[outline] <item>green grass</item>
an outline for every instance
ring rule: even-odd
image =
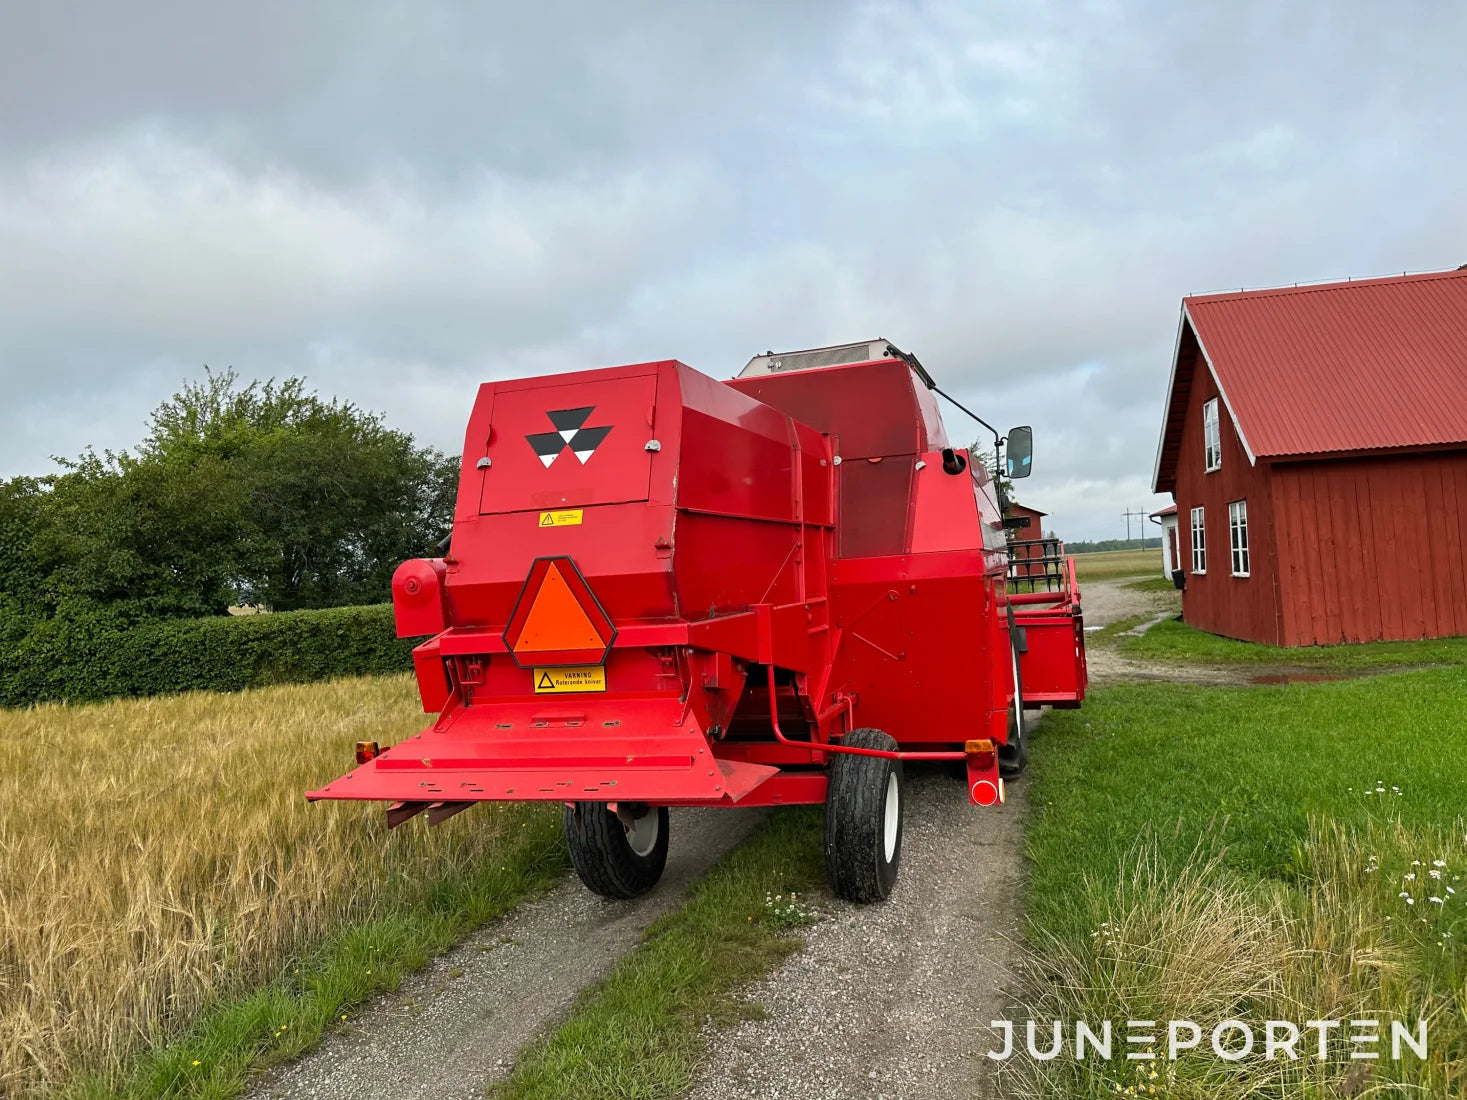
[[[1171,579],[1155,576],[1127,583],[1124,587],[1137,591],[1177,593],[1179,598],[1180,594]]]
[[[1467,669],[1452,668],[1333,683],[1233,688],[1163,684],[1116,685],[1092,691],[1081,710],[1052,712],[1042,728],[1031,797],[1040,808],[1031,837],[1036,863],[1036,913],[1047,922],[1061,917],[1063,908],[1042,912],[1050,875],[1063,883],[1093,866],[1109,866],[1122,857],[1144,831],[1172,833],[1180,825],[1186,850],[1213,818],[1230,817],[1220,835],[1235,863],[1259,874],[1288,875],[1296,842],[1306,835],[1311,813],[1359,824],[1378,813],[1383,800],[1359,793],[1378,779],[1406,790],[1389,801],[1392,809],[1408,821],[1445,822],[1467,810]]]
[[[1159,623],[1140,636],[1119,641],[1119,652],[1134,659],[1173,663],[1252,665],[1272,665],[1341,671],[1467,663],[1467,637],[1315,647],[1275,647],[1208,634],[1173,619]]]
[[[688,902],[650,927],[641,946],[621,961],[605,981],[581,995],[566,1022],[522,1054],[513,1075],[489,1093],[500,1100],[645,1100],[675,1097],[688,1087],[707,1047],[702,1028],[707,1019],[727,1024],[755,1010],[738,996],[739,984],[763,975],[800,944],[791,931],[807,920],[805,906],[788,902],[790,891],[802,893],[823,879],[820,811],[812,807],[779,811],[692,888]]]
[[[253,1074],[306,1053],[334,1028],[351,1026],[352,1010],[379,992],[396,988],[401,979],[474,929],[549,888],[561,878],[568,866],[558,809],[531,804],[524,807],[522,834],[507,843],[497,864],[406,889],[382,916],[335,934],[286,966],[271,985],[225,1001],[204,1013],[198,1023],[176,1040],[147,1049],[121,1080],[97,1073],[77,1079],[58,1095],[69,1100],[180,1098],[219,1100],[240,1095]]]
[[[1038,954],[1037,1018],[1251,1020],[1380,1016],[1410,1021],[1416,1012],[1433,1014],[1430,1064],[1380,1062],[1373,1065],[1196,1061],[1158,1064],[1160,1095],[1192,1098],[1349,1096],[1366,1086],[1405,1086],[1412,1095],[1456,1095],[1467,1083],[1467,829],[1462,819],[1467,781],[1467,668],[1455,667],[1336,682],[1247,688],[1141,684],[1100,688],[1080,711],[1052,713],[1035,743],[1028,852],[1033,862],[1029,936]],[[1016,1095],[1098,1097],[1157,1083],[1121,1063],[1030,1064]],[[1446,861],[1442,880],[1427,880],[1434,857]],[[1429,903],[1432,890],[1448,902]]]
[[[1082,584],[1087,581],[1149,575],[1155,573],[1158,567],[1160,551],[1156,549],[1110,551],[1072,555],[1075,562],[1078,579]]]

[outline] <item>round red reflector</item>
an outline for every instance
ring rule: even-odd
[[[983,779],[973,784],[971,791],[972,799],[976,804],[984,806],[991,806],[999,801],[999,790],[993,782]]]

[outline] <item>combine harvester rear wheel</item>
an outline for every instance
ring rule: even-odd
[[[1060,546],[1044,592],[1015,568],[993,474],[946,438],[930,377],[914,357],[878,340],[753,359],[737,378],[721,383],[673,360],[482,385],[469,422],[451,540],[445,557],[404,562],[392,581],[398,635],[428,638],[413,651],[422,704],[436,723],[398,746],[358,745],[358,767],[307,797],[386,801],[389,827],[422,814],[434,826],[480,801],[560,801],[573,865],[589,888],[610,898],[634,898],[657,883],[667,859],[670,806],[749,807],[826,804],[825,850],[832,889],[856,903],[885,899],[898,879],[907,762],[961,762],[973,804],[994,806],[1027,760],[1024,705],[1080,706],[1086,682],[1079,590]],[[1029,473],[1029,429],[994,440],[1012,478]]]

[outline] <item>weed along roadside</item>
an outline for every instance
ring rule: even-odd
[[[1018,1050],[1000,1069],[1015,1096],[1345,1097],[1391,1091],[1445,1098],[1467,1088],[1467,948],[1467,834],[1461,792],[1467,788],[1467,665],[1357,679],[1260,687],[1202,687],[1165,683],[1115,685],[1095,692],[1084,712],[1053,715],[1033,770],[1033,819],[1028,842],[1033,871],[1029,924],[1032,1002],[1013,1034]],[[1114,1034],[1113,1057],[1075,1056],[1078,1023]],[[1130,1021],[1146,1021],[1155,1060],[1127,1060]],[[1168,1020],[1190,1041],[1195,1023],[1199,1042],[1168,1052]],[[1058,1022],[1063,1058],[1029,1056],[1026,1041],[1049,1052]],[[1393,1040],[1396,1025],[1427,1051]]]

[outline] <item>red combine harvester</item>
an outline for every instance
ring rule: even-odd
[[[669,806],[742,807],[825,803],[827,868],[835,892],[860,903],[888,896],[901,856],[904,761],[961,761],[972,803],[992,806],[1027,760],[1024,706],[1079,706],[1087,686],[1081,614],[1072,565],[1058,551],[1062,581],[1042,592],[1010,593],[1006,531],[992,474],[946,438],[930,378],[915,358],[880,340],[753,359],[736,379],[722,383],[673,360],[482,385],[470,418],[449,553],[401,565],[392,584],[398,635],[432,637],[413,651],[424,710],[441,715],[429,729],[389,749],[359,743],[357,768],[307,797],[387,801],[390,827],[423,812],[433,825],[483,800],[563,801],[571,858],[588,888],[609,897],[632,897],[653,887],[666,863]],[[1029,473],[1030,431],[1010,431],[1006,461],[1011,477]]]

